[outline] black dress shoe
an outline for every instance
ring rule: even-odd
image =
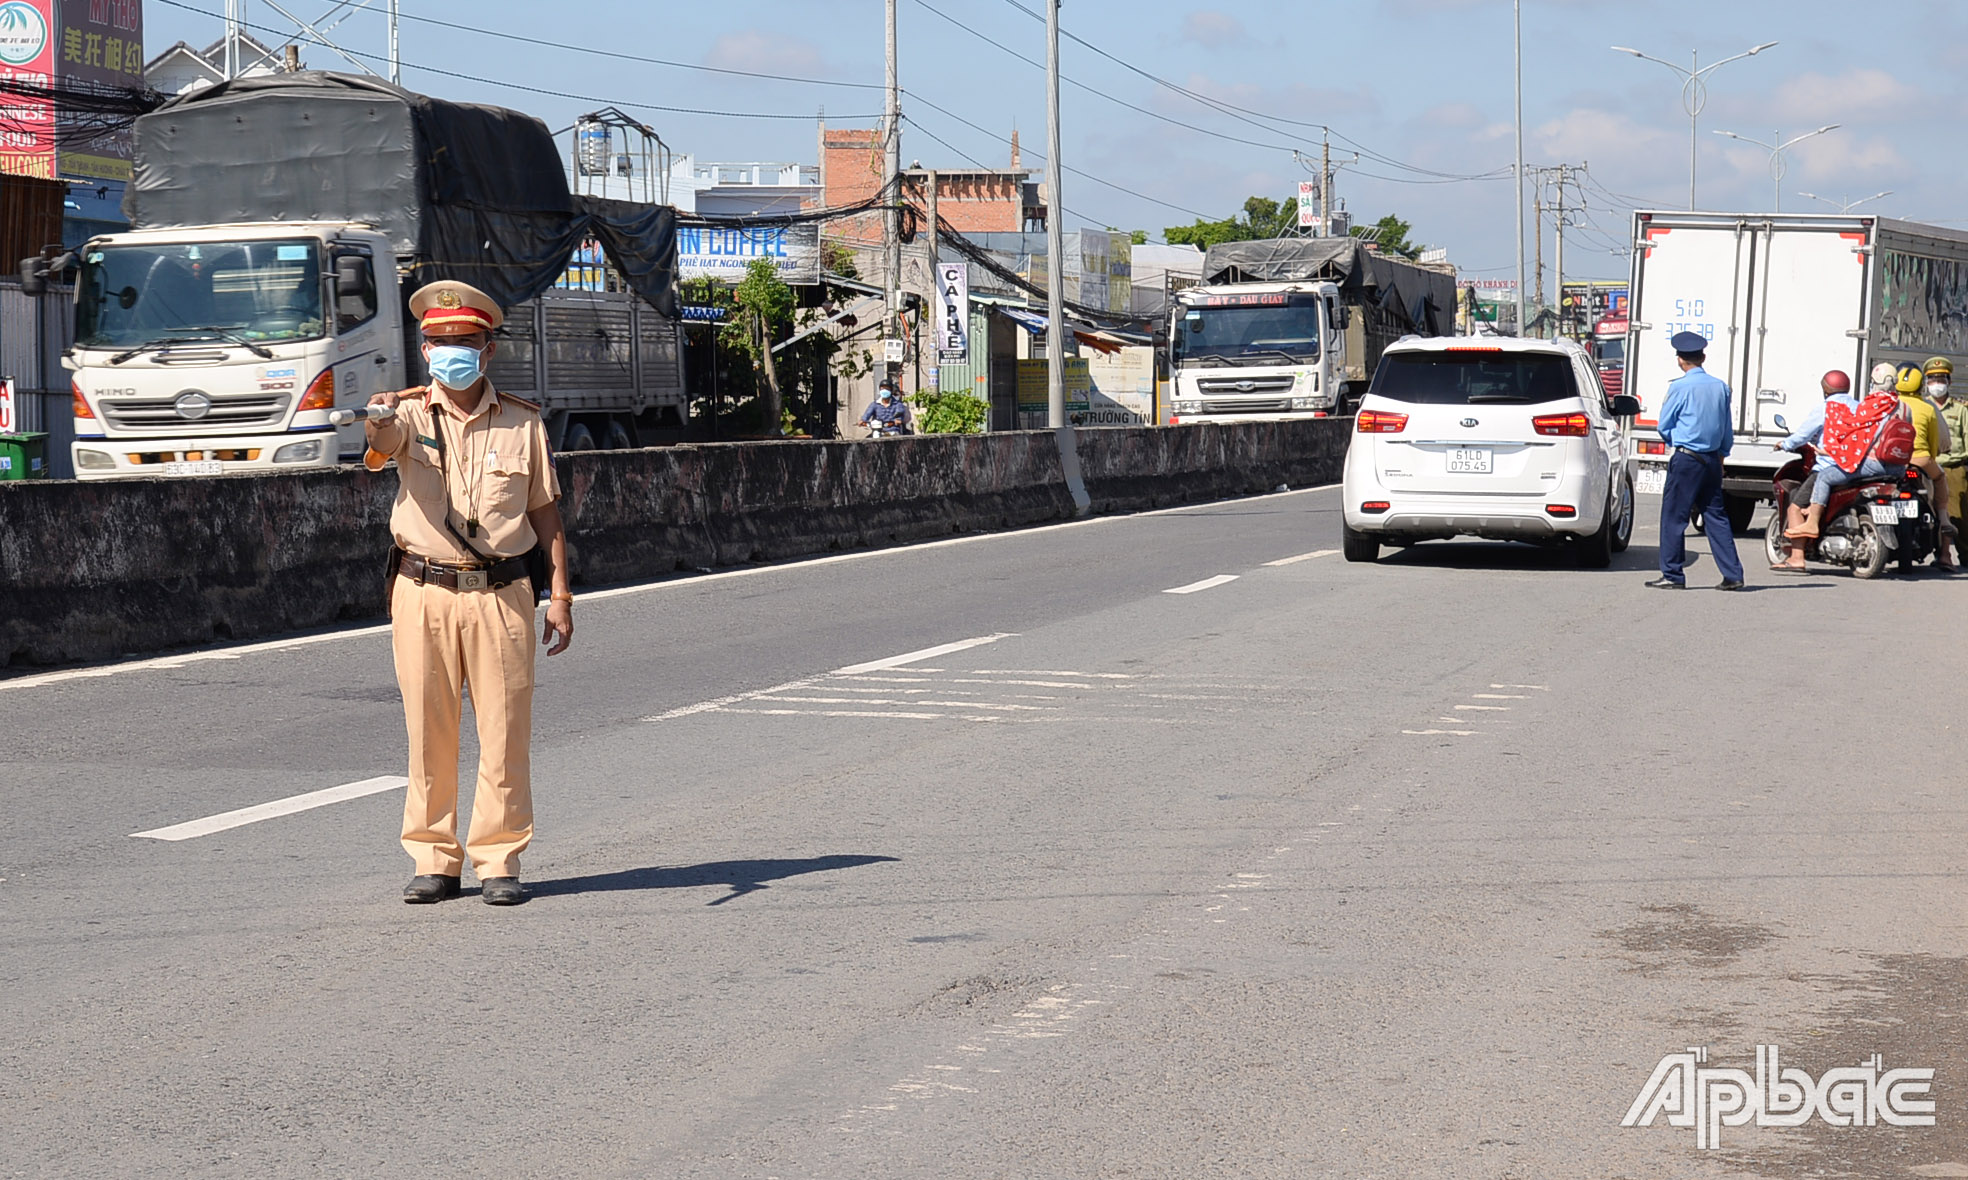
[[[514,876],[486,878],[481,883],[481,900],[488,905],[504,906],[517,905],[524,902],[526,895],[518,877]]]
[[[1676,590],[1686,589],[1684,582],[1664,577],[1646,581],[1645,586],[1650,588]]]
[[[404,889],[403,900],[410,904],[430,904],[457,897],[460,893],[460,877],[455,875],[433,875],[416,875]]]
[[[1740,591],[1745,589],[1745,583],[1740,580],[1725,580],[1716,585],[1716,589],[1722,591]]]

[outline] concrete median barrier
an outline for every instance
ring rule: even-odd
[[[396,475],[349,469],[277,475],[85,483],[33,481],[0,484],[0,666],[42,665],[275,635],[383,615],[382,577]],[[970,531],[1004,529],[1070,518],[1076,513],[1053,434],[1035,431],[868,441],[801,441],[701,445],[558,456],[572,571],[578,586],[642,580],[690,569],[907,543]],[[1075,446],[1094,512],[1123,512],[1337,480],[1351,423],[1326,420],[1181,428],[1099,428],[1076,431]]]

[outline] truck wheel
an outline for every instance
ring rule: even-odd
[[[1724,497],[1728,520],[1733,534],[1739,537],[1747,531],[1757,507],[1762,501],[1748,496],[1730,495]]]
[[[595,450],[596,446],[594,436],[584,423],[574,423],[568,428],[562,450],[569,452]]]
[[[1342,549],[1345,560],[1351,562],[1371,563],[1378,560],[1380,544],[1372,535],[1356,531],[1342,525]]]
[[[635,444],[628,430],[621,421],[611,419],[605,433],[605,445],[607,449],[614,450],[633,449]]]

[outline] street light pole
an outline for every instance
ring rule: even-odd
[[[1776,144],[1777,133],[1773,131],[1773,143],[1766,143],[1723,130],[1717,130],[1715,134],[1764,148],[1771,153],[1769,166],[1773,182],[1773,212],[1781,213],[1781,181],[1788,171],[1784,153],[1787,149],[1804,140],[1838,129],[1842,125],[1832,124],[1794,137]]]
[[[1849,213],[1852,209],[1861,204],[1886,197],[1894,194],[1894,190],[1887,190],[1852,201],[1843,202],[1811,193],[1800,191],[1797,195],[1822,202],[1836,207],[1841,214]]]
[[[1526,308],[1525,237],[1523,189],[1524,168],[1522,94],[1522,43],[1521,0],[1513,0],[1515,80],[1515,125],[1514,210],[1516,226],[1516,335],[1526,334]]]
[[[1699,115],[1705,107],[1708,97],[1706,76],[1722,66],[1757,54],[1778,44],[1774,41],[1755,46],[1747,51],[1703,67],[1699,65],[1698,51],[1691,49],[1691,67],[1686,68],[1628,47],[1614,46],[1612,50],[1665,66],[1683,77],[1681,100],[1690,122],[1689,210],[1696,210],[1697,127]]]
[[[1065,389],[1063,266],[1063,214],[1060,115],[1059,32],[1059,0],[1047,0],[1047,29],[1048,37],[1047,84],[1048,155],[1047,166],[1047,296],[1048,310],[1046,340],[1048,375],[1048,426],[1056,430],[1066,426]]]

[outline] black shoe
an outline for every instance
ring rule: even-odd
[[[1643,585],[1650,588],[1677,590],[1685,589],[1684,582],[1671,579],[1664,576],[1647,582]]]
[[[1716,589],[1722,591],[1740,591],[1745,589],[1745,584],[1742,580],[1725,579],[1716,586]]]
[[[513,876],[483,879],[481,883],[481,899],[485,904],[499,906],[519,905],[525,901],[526,895],[518,877]]]
[[[460,877],[455,875],[418,875],[412,879],[403,891],[403,900],[410,904],[430,904],[457,897],[460,893]]]

